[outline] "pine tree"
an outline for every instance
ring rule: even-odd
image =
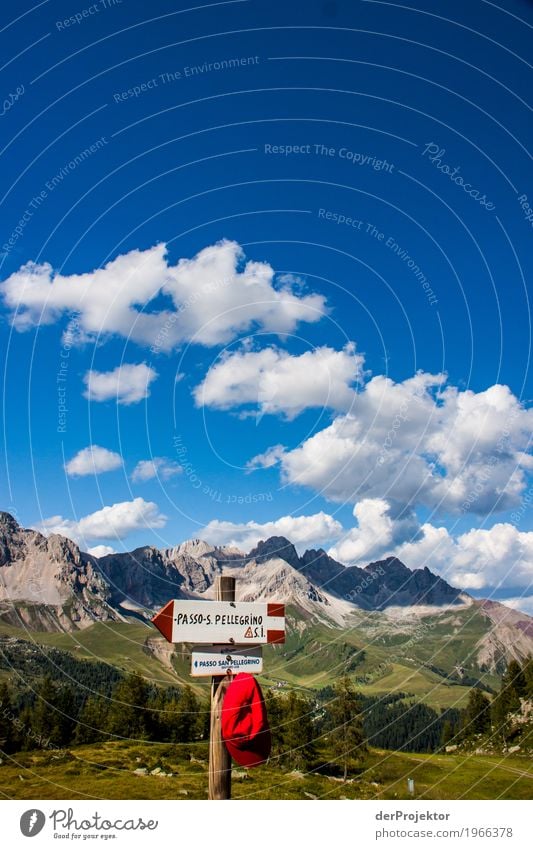
[[[147,714],[147,707],[149,695],[149,689],[147,683],[136,671],[119,682],[113,691],[107,719],[107,732],[120,737],[138,739],[147,739],[149,735],[148,730],[149,722]]]
[[[349,678],[345,676],[336,684],[334,697],[329,706],[328,710],[333,729],[329,736],[343,764],[343,777],[346,782],[349,762],[355,759],[360,759],[367,749],[363,728],[361,708],[357,694],[352,685]]]
[[[441,738],[441,745],[445,746],[453,739],[454,735],[454,730],[453,725],[450,719],[445,719],[442,727]]]
[[[465,713],[464,731],[467,736],[485,733],[490,730],[490,708],[491,704],[489,700],[482,691],[477,688],[470,689],[468,702]]]
[[[161,742],[167,742],[172,740],[172,706],[174,702],[168,700],[165,691],[161,688],[157,688],[154,694],[151,695],[148,702],[147,719],[147,727],[149,739]]]
[[[520,710],[520,699],[526,697],[528,692],[528,681],[525,672],[516,660],[511,660],[503,676],[500,691],[494,699],[492,705],[491,716],[494,732],[505,740],[509,737],[511,730],[511,714]]]
[[[527,693],[526,679],[521,666],[516,660],[511,660],[508,665],[507,669],[502,682],[504,688],[508,691],[510,704],[512,701],[512,709],[519,709],[520,705],[520,698],[524,698]]]
[[[533,698],[533,659],[530,655],[525,662],[523,668],[523,672],[525,681],[526,689],[526,698],[531,699]]]
[[[54,682],[50,675],[46,675],[37,691],[35,704],[30,713],[31,739],[28,736],[28,747],[33,748],[35,744],[43,746],[50,744],[54,746],[64,745],[63,718],[59,712],[61,700],[58,687]]]
[[[305,768],[309,767],[315,755],[315,747],[313,742],[315,734],[312,718],[314,710],[312,703],[292,690],[284,701],[283,738],[284,756],[292,766]]]
[[[177,703],[173,727],[174,739],[179,742],[193,742],[197,740],[200,732],[201,713],[199,701],[193,692],[191,688],[187,685],[183,690]]]
[[[282,697],[269,690],[265,697],[265,705],[272,738],[272,757],[280,758],[284,749],[285,719],[285,712]]]
[[[495,736],[502,737],[505,741],[508,731],[508,713],[504,696],[501,691],[495,696],[492,702],[491,709],[491,719],[492,729]]]
[[[10,753],[16,750],[16,728],[13,721],[14,713],[10,690],[4,681],[0,686],[0,750],[5,753]]]
[[[105,729],[107,725],[108,703],[103,699],[96,695],[92,695],[87,698],[79,716],[74,737],[75,744],[92,743],[105,739]]]
[[[56,713],[55,732],[56,744],[62,748],[67,747],[71,742],[73,738],[76,726],[75,716],[78,711],[74,691],[70,686],[60,686],[58,689],[55,703]]]

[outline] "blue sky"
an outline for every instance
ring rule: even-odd
[[[363,563],[394,551],[411,567],[426,565],[478,594],[531,601],[533,523],[530,505],[530,309],[532,210],[529,40],[533,17],[529,2],[449,4],[426,0],[416,7],[384,2],[222,2],[194,8],[175,2],[51,2],[15,4],[0,34],[3,43],[1,317],[5,413],[2,503],[26,525],[69,534],[88,547],[170,546],[195,535],[246,547],[270,533],[285,533],[302,548],[323,545],[343,562]]]

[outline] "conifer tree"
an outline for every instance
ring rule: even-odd
[[[201,714],[199,701],[193,692],[191,688],[187,685],[182,692],[176,706],[174,724],[174,730],[175,740],[179,742],[193,742],[198,739],[200,731]]]
[[[466,736],[486,733],[490,728],[490,708],[491,704],[489,700],[482,691],[477,688],[473,688],[470,690],[468,702],[465,713],[465,717],[464,728]]]
[[[491,716],[494,733],[505,740],[509,737],[511,730],[511,715],[520,710],[521,698],[527,698],[528,691],[527,662],[523,669],[516,660],[511,660],[503,676],[500,690],[494,699],[492,705]]]
[[[533,698],[533,658],[530,656],[525,662],[523,668],[523,672],[525,681],[526,693],[525,692],[526,698],[531,699]]]
[[[113,690],[107,720],[107,731],[118,737],[137,739],[147,739],[149,735],[148,730],[149,721],[147,714],[147,709],[149,694],[148,684],[136,671],[120,681]]]
[[[526,679],[522,668],[518,662],[513,659],[509,663],[502,683],[508,694],[508,698],[511,709],[519,709],[520,705],[520,699],[526,696],[527,690]]]
[[[60,714],[61,704],[59,689],[50,676],[46,675],[37,691],[35,704],[30,713],[31,737],[33,746],[29,740],[28,747],[33,748],[36,741],[43,746],[50,744],[54,746],[61,746],[65,744],[64,719]]]
[[[285,718],[285,712],[283,704],[283,699],[278,695],[269,690],[265,697],[265,703],[269,725],[271,730],[272,742],[272,756],[279,758],[282,754],[284,750]]]
[[[284,701],[283,739],[284,755],[292,766],[305,768],[309,767],[315,755],[315,747],[313,742],[315,734],[312,718],[314,710],[312,703],[307,699],[291,691]]]
[[[87,698],[83,707],[79,715],[74,737],[75,744],[91,743],[103,740],[106,736],[105,731],[107,724],[108,705],[107,701],[96,695],[92,695]]]
[[[343,766],[343,777],[346,782],[350,760],[358,760],[366,753],[367,747],[364,734],[360,702],[348,676],[344,676],[335,686],[335,693],[328,710],[333,728],[329,736],[334,748],[335,754],[340,759]]]
[[[454,737],[454,728],[452,723],[450,719],[446,719],[443,724],[441,736],[441,745],[446,746]]]
[[[14,714],[11,694],[6,683],[0,684],[0,752],[10,753],[16,750],[16,728],[13,721]]]

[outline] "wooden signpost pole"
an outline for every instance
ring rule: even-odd
[[[224,698],[234,670],[238,673],[244,669],[257,672],[262,670],[261,645],[285,643],[285,605],[277,602],[235,602],[235,578],[228,576],[218,576],[215,582],[215,600],[207,602],[199,599],[171,599],[152,618],[153,623],[169,643],[200,643],[191,653],[191,672],[194,676],[212,675],[210,715],[209,770],[209,799],[231,799],[231,758],[222,738],[222,711]],[[211,674],[218,669],[218,675]],[[211,650],[201,650],[205,646]]]
[[[211,689],[211,705],[210,728],[209,757],[209,782],[208,799],[213,800],[231,798],[231,757],[222,739],[221,726],[222,705],[226,689],[229,682],[229,677],[212,676]],[[227,576],[218,576],[215,583],[215,599],[218,601],[235,602],[235,578]]]

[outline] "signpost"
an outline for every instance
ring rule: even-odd
[[[255,674],[262,672],[263,668],[262,651],[261,647],[235,646],[227,645],[209,647],[197,646],[193,648],[191,656],[191,676],[196,677],[215,675],[236,674],[243,671]]]
[[[283,604],[258,602],[196,601],[172,600],[151,620],[169,642],[192,642],[208,644],[248,644],[253,645],[285,642],[285,609]]]
[[[241,671],[262,672],[262,654],[261,645],[271,643],[285,643],[285,609],[283,604],[260,602],[235,602],[235,578],[228,576],[218,576],[215,583],[215,601],[171,600],[153,617],[152,622],[169,642],[191,642],[210,646],[204,649],[201,645],[195,647],[192,653],[191,676],[211,675],[211,716],[209,750],[209,799],[231,799],[231,757],[222,739],[221,728],[222,706],[226,690],[232,675]]]

